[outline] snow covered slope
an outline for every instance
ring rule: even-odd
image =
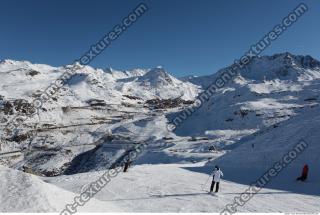
[[[294,55],[290,53],[286,52],[286,53],[277,54],[269,56],[254,57],[246,67],[239,71],[240,75],[246,79],[253,80],[260,82],[268,80],[278,79],[285,80],[312,80],[315,78],[319,78],[319,73],[317,72],[320,67],[320,62],[308,55],[304,56],[300,55]],[[218,75],[225,71],[228,67],[218,71],[216,74],[204,76],[188,76],[181,78],[184,81],[188,81],[204,88],[208,87],[215,79]]]
[[[44,149],[53,149],[57,152],[57,147],[75,144],[80,145],[96,142],[99,135],[117,123],[144,115],[152,114],[151,108],[147,101],[153,99],[182,99],[188,101],[194,99],[200,91],[199,87],[192,84],[183,82],[170,75],[162,68],[146,69],[135,69],[131,71],[119,71],[111,69],[97,69],[87,66],[79,69],[77,64],[60,67],[52,67],[47,65],[35,64],[25,61],[4,60],[0,62],[0,73],[2,82],[0,84],[0,153],[19,149],[23,146],[29,145]],[[75,74],[49,101],[45,102],[37,114],[27,119],[20,127],[8,132],[4,129],[9,121],[17,114],[23,114],[33,110],[32,101],[40,96],[42,92],[70,68],[75,69]],[[69,162],[72,157],[90,148],[79,148],[75,154],[71,155],[70,150],[59,150],[65,158],[65,162]],[[95,130],[104,125],[105,130],[99,133]],[[27,155],[34,157],[36,153],[31,153]],[[32,163],[37,158],[32,158]]]
[[[0,212],[61,212],[67,203],[72,203],[75,196],[75,194],[73,193],[44,182],[35,176],[1,166],[0,167],[0,187],[1,191],[0,200]],[[102,202],[98,200],[92,199],[83,207],[79,207],[80,212],[118,212],[121,210],[110,203]]]
[[[198,87],[188,82],[184,82],[177,79],[172,76],[166,72],[163,68],[159,67],[160,68],[154,68],[149,71],[144,75],[139,77],[135,80],[131,82],[124,84],[121,90],[123,93],[132,94],[137,97],[151,99],[155,97],[162,99],[175,98],[181,98],[185,100],[193,100],[197,96],[200,91]]]
[[[226,204],[230,203],[267,169],[302,138],[310,145],[306,151],[246,205],[239,210],[245,212],[319,212],[319,190],[315,189],[320,180],[319,167],[319,119],[320,62],[308,56],[297,56],[285,53],[253,59],[249,66],[239,72],[235,79],[219,90],[198,110],[173,132],[167,130],[167,123],[188,105],[187,100],[193,100],[201,90],[208,86],[224,69],[211,76],[192,78],[188,78],[189,82],[179,80],[170,75],[161,67],[146,70],[118,71],[111,69],[96,69],[87,66],[80,70],[76,74],[43,108],[38,114],[27,120],[18,130],[18,135],[11,138],[5,138],[3,128],[15,111],[20,112],[28,111],[30,107],[28,103],[68,68],[75,65],[56,67],[7,60],[0,63],[0,74],[4,81],[0,83],[0,116],[1,134],[0,151],[4,152],[13,148],[22,148],[21,154],[0,159],[1,164],[38,175],[44,180],[66,190],[78,193],[86,186],[112,165],[135,145],[147,141],[148,146],[133,164],[128,173],[121,173],[96,196],[100,201],[94,205],[106,205],[105,212],[115,205],[129,212],[220,212]],[[0,195],[0,209],[4,211],[56,211],[63,202],[53,200],[50,193],[56,193],[57,189],[33,176],[1,167],[0,181],[6,181],[0,187],[6,193]],[[226,175],[222,184],[222,193],[215,196],[207,195],[201,188],[215,164],[219,164]],[[303,163],[308,163],[310,167],[310,176],[307,182],[298,184],[294,179],[300,174]],[[33,201],[22,199],[19,193],[26,193]],[[61,200],[72,195],[64,190]],[[14,195],[9,195],[13,189]],[[15,200],[18,204],[12,205]]]
[[[102,98],[106,98],[111,102],[116,102],[122,99],[124,92],[128,95],[132,93],[142,95],[148,91],[148,99],[157,97],[164,98],[174,98],[177,96],[183,96],[187,100],[193,100],[199,91],[196,86],[191,84],[180,81],[170,75],[162,68],[149,69],[145,70],[141,69],[135,69],[131,71],[119,71],[111,69],[95,69],[89,66],[86,66],[81,69],[77,69],[75,77],[68,81],[69,92],[65,87],[63,90],[68,91],[58,95],[59,103],[79,104],[93,97]],[[37,92],[44,90],[55,80],[69,68],[75,65],[69,65],[62,67],[52,67],[47,65],[37,64],[33,64],[27,61],[21,61],[5,60],[0,62],[0,73],[3,81],[0,84],[0,92],[3,97],[7,99],[25,99],[29,100],[34,97]],[[68,96],[68,94],[70,99],[62,98]],[[185,91],[190,93],[183,95]],[[74,98],[73,100],[70,98],[71,94]],[[145,100],[145,97],[140,98]]]
[[[148,69],[134,69],[130,71],[121,71],[115,70],[112,68],[107,68],[103,70],[105,73],[110,74],[111,77],[116,80],[130,78],[142,76],[148,72],[150,70]]]
[[[39,113],[38,118],[29,121],[35,123],[42,122],[50,122],[54,124],[62,124],[66,121],[71,121],[76,120],[71,116],[66,116],[66,110],[70,112],[71,108],[76,108],[80,115],[85,115],[97,118],[103,118],[98,112],[87,107],[90,106],[106,106],[110,109],[120,110],[124,110],[128,107],[134,107],[138,109],[144,106],[146,101],[150,99],[174,99],[180,97],[185,100],[192,100],[197,96],[200,91],[197,86],[177,80],[169,74],[163,69],[158,68],[145,70],[137,69],[130,71],[118,71],[111,69],[102,70],[86,66],[81,69],[77,69],[77,65],[69,65],[62,67],[52,67],[47,65],[35,64],[25,61],[4,60],[0,62],[0,72],[1,76],[0,91],[0,122],[5,124],[10,117],[7,115],[13,115],[15,106],[18,100],[28,107],[32,108],[31,101],[37,98],[68,69],[72,68],[76,70],[75,74],[50,100],[45,103]]]
[[[234,199],[247,189],[248,185],[235,183],[231,181],[223,180],[220,186],[221,192],[214,195],[208,194],[210,184],[207,173],[212,170],[211,166],[203,166],[203,162],[195,164],[170,164],[138,165],[133,167],[126,173],[122,173],[109,183],[110,184],[97,194],[96,198],[106,203],[111,203],[122,209],[125,212],[151,212],[160,213],[169,212],[198,213],[203,212],[218,213],[222,211],[226,205],[232,203]],[[242,207],[237,208],[239,212],[261,212],[314,213],[319,212],[319,196],[304,195],[273,189],[263,189],[260,193],[255,196],[246,204]],[[54,178],[48,178],[50,182],[67,190],[75,192],[87,187],[89,183],[98,178],[104,172],[94,172],[92,173],[86,173],[69,176],[61,176]]]
[[[259,58],[254,58],[248,66],[238,72],[235,78],[220,89],[191,116],[177,127],[176,134],[181,135],[207,135],[217,138],[216,134],[241,131],[246,134],[252,132],[272,126],[276,126],[279,122],[287,120],[296,115],[302,114],[310,109],[319,106],[320,62],[308,56],[297,56],[287,53],[270,56],[266,56]],[[217,73],[204,79],[200,77],[190,81],[194,83],[201,84],[203,88],[207,87],[210,81],[212,82],[227,69],[223,69]],[[168,117],[172,119],[177,114],[174,114]]]
[[[320,163],[320,145],[319,140],[320,136],[318,132],[320,128],[320,107],[310,109],[304,113],[282,123],[276,128],[270,128],[264,131],[248,136],[237,143],[233,150],[221,157],[207,164],[211,166],[215,164],[220,165],[226,173],[226,179],[239,183],[249,183],[255,181],[266,171],[273,166],[275,162],[281,162],[283,157],[291,150],[302,140],[308,145],[291,164],[278,175],[268,187],[276,189],[286,190],[292,192],[316,195],[320,195],[320,191],[314,188],[320,183],[320,173],[319,169]],[[309,164],[309,175],[307,183],[298,184],[294,181],[301,174],[302,168],[305,164]]]

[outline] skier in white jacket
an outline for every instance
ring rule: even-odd
[[[210,189],[210,192],[213,192],[213,190],[216,183],[216,187],[215,192],[218,192],[219,191],[220,179],[222,176],[223,178],[223,173],[218,166],[215,166],[215,169],[212,174],[213,179],[212,182]]]

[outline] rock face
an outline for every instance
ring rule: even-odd
[[[34,150],[24,155],[28,158],[21,168],[25,172],[40,176],[52,177],[57,176],[63,174],[65,170],[69,167],[70,163],[74,156],[70,150],[58,148],[49,149],[47,148],[34,148]]]
[[[101,99],[91,99],[86,102],[91,106],[106,106],[107,105],[105,101]]]
[[[40,72],[35,70],[31,70],[27,72],[27,75],[32,76],[32,77],[37,75],[41,73]]]
[[[166,109],[173,108],[185,105],[191,105],[195,102],[191,101],[186,101],[180,98],[175,98],[177,99],[157,99],[147,100],[146,103],[150,108],[155,109]]]
[[[5,115],[21,114],[28,115],[34,114],[36,111],[35,107],[34,106],[24,99],[15,99],[17,100],[9,101],[4,101],[3,106],[3,110]]]

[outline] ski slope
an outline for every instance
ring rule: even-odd
[[[320,184],[320,146],[319,141],[320,137],[319,133],[320,125],[320,107],[310,108],[303,115],[299,115],[279,124],[278,127],[271,127],[267,129],[248,136],[244,138],[234,145],[231,151],[211,162],[208,162],[207,165],[211,166],[216,164],[224,168],[228,179],[234,182],[244,184],[249,184],[262,175],[266,171],[273,166],[275,162],[282,162],[283,156],[294,148],[302,139],[308,146],[289,164],[287,168],[283,169],[277,177],[273,179],[267,187],[275,189],[280,189],[289,192],[320,196],[320,189],[316,189]],[[292,183],[301,174],[302,168],[306,163],[309,167],[309,175],[306,182],[301,184]]]
[[[121,173],[110,182],[101,192],[97,194],[96,198],[105,203],[111,203],[125,212],[219,212],[223,210],[226,204],[232,203],[234,197],[239,196],[248,186],[224,180],[221,183],[221,192],[214,195],[206,193],[210,185],[210,179],[204,187],[204,190],[201,189],[208,178],[208,174],[195,171],[193,169],[200,169],[209,172],[213,167],[204,166],[204,162],[195,164],[178,164],[138,165],[133,167],[126,173]],[[319,196],[298,194],[276,189],[263,189],[244,206],[239,208],[239,212],[299,212],[310,213],[319,212]],[[90,183],[99,177],[104,172],[97,172],[85,173],[69,176],[62,176],[47,179],[52,183],[73,192],[80,192]],[[303,184],[302,186],[308,186],[308,184]]]

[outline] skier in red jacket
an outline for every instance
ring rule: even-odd
[[[303,168],[301,176],[297,178],[298,182],[300,180],[301,181],[305,181],[307,179],[308,175],[309,168],[307,164],[305,164]]]

